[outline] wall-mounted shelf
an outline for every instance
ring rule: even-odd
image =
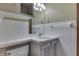
[[[9,19],[20,20],[26,21],[32,19],[32,16],[26,14],[14,13],[9,12],[0,10],[0,18],[3,19],[1,18],[5,19]]]
[[[28,20],[29,24],[29,33],[33,32],[32,31],[31,26],[31,22],[32,16],[25,14],[20,13],[22,14],[19,13],[15,13],[4,11],[0,10],[0,23],[4,20],[13,20],[20,21],[24,21],[25,22],[26,21],[27,22]]]

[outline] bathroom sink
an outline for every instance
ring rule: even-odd
[[[44,42],[51,41],[59,38],[57,37],[59,36],[56,36],[52,35],[54,36],[46,35],[43,35],[39,36],[35,36],[33,40],[33,41],[38,42]]]
[[[43,39],[49,39],[58,38],[58,36],[54,35],[50,35],[44,34],[40,36],[38,36],[38,38]]]
[[[37,34],[30,34],[32,35],[27,35],[27,37],[34,38],[43,39],[47,39],[52,38],[47,35],[40,35],[40,36]]]
[[[39,36],[38,34],[31,34],[26,36],[28,37],[28,38],[32,40],[32,42],[41,43],[51,41],[59,38],[59,37],[55,35],[51,35],[43,34]]]
[[[46,35],[40,35],[42,36],[37,36],[37,38],[42,39],[52,39],[52,38]]]

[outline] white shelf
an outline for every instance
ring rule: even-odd
[[[0,17],[3,18],[8,18],[12,19],[10,18],[15,19],[17,19],[20,20],[18,19],[23,20],[28,20],[32,19],[32,16],[26,14],[14,13],[9,12],[0,10]]]

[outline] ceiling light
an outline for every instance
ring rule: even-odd
[[[41,11],[46,9],[45,5],[42,3],[34,3],[34,9],[38,11]]]

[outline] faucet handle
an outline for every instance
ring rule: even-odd
[[[43,33],[39,33],[39,36],[43,35],[41,34]]]

